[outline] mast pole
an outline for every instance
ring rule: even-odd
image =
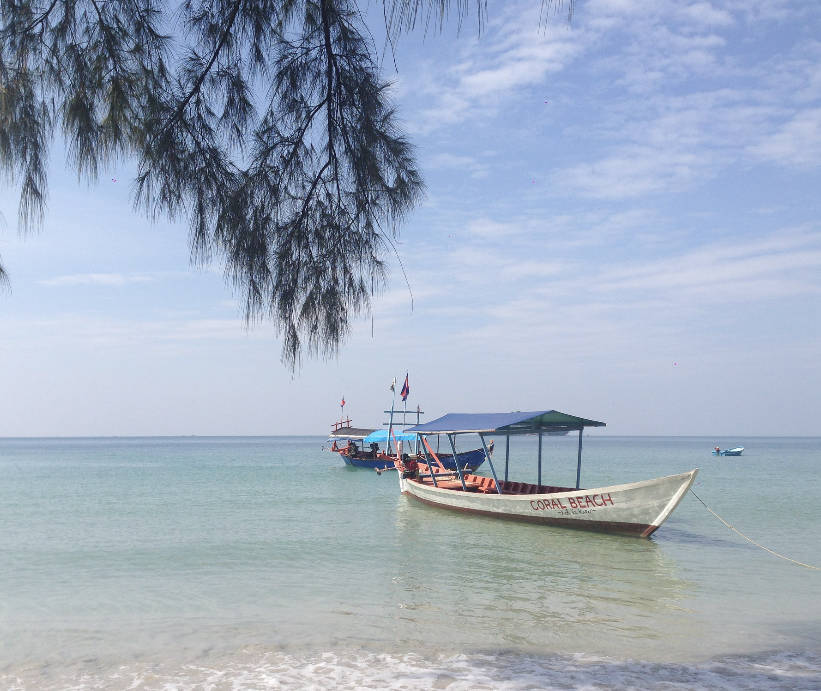
[[[427,440],[423,437],[422,433],[417,433],[417,443],[421,442],[420,447],[425,457],[426,462],[434,486],[438,487],[436,476],[431,458],[433,452]],[[437,456],[433,456],[433,460],[437,461],[437,465],[442,466],[442,465]]]
[[[386,454],[390,456],[391,447],[392,425],[394,412],[395,400],[395,385],[396,383],[394,378],[391,388],[393,395],[390,414],[388,434],[387,443]]]
[[[510,436],[509,433],[506,437],[506,445],[505,468],[505,482],[509,481],[508,480],[508,474],[509,460]]]
[[[455,444],[454,437],[456,436],[453,434],[447,434],[452,450],[454,463],[462,485],[463,491],[467,492],[467,488],[465,482],[463,473],[459,466]]]
[[[580,489],[580,471],[581,467],[582,447],[582,437],[583,427],[579,429],[578,451],[577,472],[576,489]]]
[[[538,435],[538,480],[537,484],[541,486],[542,472],[542,432],[540,431]]]
[[[417,434],[416,441],[416,447],[415,452],[418,457],[421,448],[420,439],[420,435]],[[416,426],[420,425],[420,416],[421,410],[419,404],[417,404],[416,414],[417,416]]]
[[[492,462],[491,457],[484,439],[484,436],[481,432],[479,435],[481,440],[486,459],[490,467],[493,478],[496,485],[496,489],[499,494],[503,494]]]

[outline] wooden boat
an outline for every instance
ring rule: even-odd
[[[392,432],[388,438],[388,430],[380,429],[354,428],[350,426],[350,418],[339,423],[335,423],[329,438],[332,443],[330,450],[339,454],[347,466],[379,470],[394,467],[395,455],[389,455],[387,441],[389,437],[395,445],[397,441],[409,445],[416,440],[416,435],[398,431]],[[453,454],[439,453],[439,458],[444,468],[455,471],[457,467],[464,471],[474,471],[485,462],[485,452],[483,447],[457,454],[455,462]],[[492,441],[488,446],[489,454],[493,452]],[[417,455],[410,454],[414,459],[419,460]]]
[[[715,447],[712,452],[712,455],[719,456],[741,456],[744,450],[744,447],[736,447],[732,449],[728,449],[722,450],[718,447]]]
[[[665,522],[692,484],[698,469],[676,475],[623,484],[585,489],[580,488],[582,434],[584,427],[601,427],[605,424],[552,410],[546,411],[482,414],[448,414],[436,420],[405,430],[417,434],[425,450],[426,462],[416,462],[412,459],[395,459],[401,492],[426,504],[454,510],[496,517],[572,528],[648,537]],[[493,477],[483,477],[460,471],[450,473],[440,463],[426,437],[433,435],[446,435],[455,454],[455,438],[464,434],[478,434],[485,450],[485,435],[504,435],[507,439],[504,481],[499,479],[489,453],[487,459]],[[576,487],[563,487],[541,484],[541,435],[557,430],[578,431],[579,437]],[[537,484],[508,481],[509,436],[524,434],[539,435],[539,470]]]
[[[356,467],[380,470],[394,468],[396,457],[388,454],[383,450],[370,448],[365,450],[353,441],[346,446],[338,446],[335,441],[331,447],[331,451],[339,453],[346,464]],[[458,468],[463,471],[474,471],[485,462],[485,449],[479,448],[469,451],[457,453],[455,462],[452,454],[439,454],[438,457],[444,469],[454,471]],[[403,454],[409,459],[419,461],[422,456],[414,454]],[[492,453],[492,449],[489,445],[489,452]]]

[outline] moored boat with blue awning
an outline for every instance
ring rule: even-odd
[[[359,468],[381,470],[394,467],[395,455],[391,455],[391,448],[401,441],[405,449],[410,449],[417,440],[417,435],[396,429],[352,428],[350,419],[344,420],[334,424],[328,439],[331,443],[330,451],[338,453],[346,465]],[[454,471],[458,468],[463,471],[475,471],[485,462],[485,451],[482,447],[458,453],[455,457],[448,453],[437,454],[444,468]],[[488,446],[489,454],[493,453],[493,441]],[[404,454],[415,459],[420,460],[416,454]]]

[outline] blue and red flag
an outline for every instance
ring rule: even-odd
[[[406,401],[410,391],[409,387],[408,378],[407,372],[404,383],[400,393],[403,401]]]

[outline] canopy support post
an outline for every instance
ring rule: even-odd
[[[458,461],[454,438],[456,436],[452,434],[448,434],[447,436],[450,442],[451,447],[453,455],[454,464],[460,479],[462,486],[464,492],[467,492],[467,489],[463,473],[459,465]]]
[[[542,473],[542,446],[543,436],[541,430],[538,435],[538,480],[537,484],[541,487]]]
[[[484,448],[485,457],[490,467],[493,478],[495,483],[498,494],[503,494],[492,462],[491,457],[485,442],[484,436],[481,432],[479,435],[482,442],[483,450]]]
[[[438,484],[435,476],[435,472],[430,458],[424,446],[421,433],[417,433],[417,446],[422,448],[422,452],[424,455],[431,477],[434,486],[438,488]]]
[[[579,429],[578,451],[577,470],[576,489],[578,490],[580,487],[580,471],[581,467],[582,447],[582,436],[583,428]]]
[[[505,469],[505,482],[508,482],[509,457],[510,441],[510,436],[509,433],[506,437],[506,446]]]

